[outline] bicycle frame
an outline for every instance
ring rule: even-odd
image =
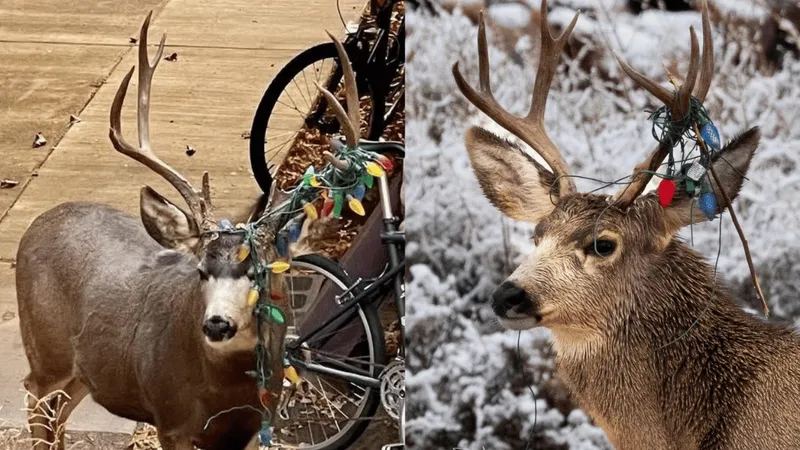
[[[292,365],[300,369],[336,377],[365,386],[380,389],[380,380],[372,372],[337,360],[330,360],[327,365],[304,361],[293,357],[293,351],[300,349],[303,344],[312,339],[335,322],[348,314],[355,314],[355,307],[364,302],[378,302],[388,290],[394,289],[396,304],[400,325],[400,355],[404,357],[404,348],[403,344],[405,309],[404,275],[405,263],[400,247],[405,244],[404,234],[397,231],[399,220],[392,211],[388,179],[388,175],[379,178],[379,188],[380,200],[384,222],[384,232],[380,234],[382,242],[386,245],[389,258],[388,270],[380,277],[361,290],[358,281],[344,292],[358,291],[353,297],[341,305],[341,309],[319,326],[286,345],[287,357]]]

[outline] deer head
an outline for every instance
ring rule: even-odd
[[[633,300],[636,282],[656,266],[681,264],[665,255],[668,249],[683,245],[674,237],[681,227],[706,220],[686,192],[679,190],[668,207],[662,208],[655,193],[642,194],[648,182],[671,148],[658,145],[642,163],[636,166],[629,184],[614,196],[577,193],[564,159],[545,131],[543,119],[548,92],[564,46],[578,18],[579,13],[557,39],[552,37],[548,24],[547,1],[543,0],[541,6],[541,54],[529,112],[526,117],[514,116],[501,107],[493,97],[489,82],[488,52],[483,18],[479,25],[480,90],[476,91],[464,79],[455,63],[453,73],[458,87],[470,102],[537,152],[550,167],[544,167],[520,148],[480,128],[474,127],[466,132],[466,145],[473,169],[486,197],[509,218],[536,224],[533,236],[536,249],[494,293],[492,307],[504,326],[514,329],[525,329],[539,326],[587,333],[600,332],[615,315],[624,314]],[[637,72],[618,57],[622,70],[638,84],[664,103],[671,111],[673,117],[681,118],[687,113],[692,95],[702,102],[708,92],[713,72],[713,49],[708,9],[704,2],[702,13],[704,41],[701,72],[698,79],[699,62],[697,37],[691,29],[691,58],[685,83],[673,92]],[[721,184],[711,183],[715,192],[724,189],[732,200],[737,195],[759,140],[759,130],[755,127],[734,139],[712,160]]]
[[[139,145],[135,146],[125,141],[121,128],[121,110],[135,66],[131,68],[123,79],[114,98],[110,114],[110,140],[117,151],[141,163],[165,179],[176,188],[188,206],[189,213],[148,186],[143,187],[140,193],[140,212],[143,223],[149,235],[166,249],[163,258],[181,258],[180,252],[196,259],[199,290],[206,306],[202,327],[208,343],[213,346],[224,346],[241,330],[251,326],[253,306],[248,304],[248,295],[251,288],[251,252],[243,259],[239,253],[244,241],[244,233],[233,233],[233,227],[227,219],[217,223],[213,220],[208,172],[203,173],[201,189],[197,189],[183,176],[160,159],[151,148],[149,129],[150,92],[153,74],[162,57],[166,35],[162,36],[155,57],[150,62],[147,50],[147,37],[152,11],[147,17],[140,31],[138,54],[138,94],[137,116]],[[262,251],[272,256],[272,245],[252,251]]]

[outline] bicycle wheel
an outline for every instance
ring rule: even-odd
[[[332,41],[308,48],[292,59],[278,73],[266,90],[259,103],[251,126],[250,143],[250,160],[255,179],[264,193],[268,193],[272,182],[269,166],[279,162],[290,151],[299,135],[305,139],[326,144],[329,138],[339,133],[340,125],[332,112],[320,108],[318,102],[321,98],[313,82],[317,82],[335,94],[343,84],[336,48]],[[365,98],[362,77],[355,73],[360,86],[362,117],[372,110],[372,105],[384,105],[385,101],[382,97],[377,102],[372,94],[366,97],[369,107],[364,104]],[[383,125],[374,124],[381,127],[373,133],[372,125],[368,125],[365,135],[372,139],[379,138]],[[371,124],[372,120],[366,117],[361,120]]]
[[[325,450],[344,449],[361,436],[380,404],[380,389],[367,387],[333,376],[307,372],[301,372],[303,387],[289,401],[282,420],[275,428],[276,443],[285,448],[295,448]],[[337,362],[357,368],[377,378],[386,362],[383,331],[376,309],[370,304],[363,304],[354,308],[351,317],[337,321],[304,344],[299,352],[301,358],[307,362],[336,366]],[[290,295],[292,309],[289,314],[289,335],[286,340],[291,340],[315,327],[314,321],[323,320],[336,312],[336,297],[351,298],[356,292],[345,293],[352,284],[343,269],[333,261],[318,255],[304,255],[293,260],[284,282]]]

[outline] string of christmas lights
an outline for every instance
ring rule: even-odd
[[[692,97],[689,104],[689,112],[682,118],[673,122],[670,109],[664,105],[649,116],[653,123],[652,136],[661,143],[670,147],[665,175],[660,175],[662,179],[657,189],[660,205],[665,208],[671,203],[678,188],[681,187],[692,199],[697,201],[699,208],[709,221],[713,221],[717,214],[718,204],[716,196],[711,187],[708,168],[720,148],[720,137],[718,131],[700,101]],[[709,150],[708,154],[697,157],[691,157],[698,145],[698,139],[701,139]],[[687,154],[686,149],[689,142],[695,143]],[[680,158],[677,154],[678,146],[680,150]],[[699,136],[695,133],[695,129],[699,130]]]
[[[291,196],[285,208],[289,211],[301,211],[284,224],[276,234],[275,247],[280,257],[288,255],[289,244],[298,241],[304,220],[315,220],[320,217],[341,217],[345,202],[356,215],[365,216],[365,210],[362,201],[368,189],[373,187],[375,178],[392,172],[394,164],[389,157],[357,147],[349,147],[333,139],[332,146],[334,154],[324,152],[328,162],[318,171],[310,164],[306,170],[300,182],[291,192]],[[321,196],[323,200],[320,210],[314,202]]]
[[[394,165],[391,159],[383,155],[356,147],[349,147],[335,140],[331,142],[334,154],[324,152],[328,162],[318,171],[310,164],[298,185],[290,193],[290,199],[279,207],[267,212],[255,222],[234,226],[227,220],[220,221],[218,232],[244,233],[244,241],[237,253],[237,262],[245,262],[249,257],[253,270],[253,278],[247,301],[257,319],[256,369],[249,374],[255,378],[260,402],[263,409],[259,440],[262,445],[271,445],[272,429],[269,409],[271,398],[267,386],[273,374],[269,367],[270,355],[263,338],[262,328],[268,322],[279,325],[286,324],[286,314],[273,301],[268,272],[278,274],[286,272],[290,267],[289,262],[278,260],[267,263],[258,253],[260,233],[259,228],[266,223],[273,222],[279,229],[275,236],[274,246],[280,258],[288,256],[289,243],[298,241],[304,220],[315,220],[321,216],[341,217],[343,206],[346,201],[350,210],[361,216],[366,215],[362,202],[367,190],[374,186],[374,178],[383,176],[393,171]],[[298,385],[301,381],[296,371],[283,355],[284,377]],[[314,204],[320,196],[324,199],[320,212]],[[268,291],[271,295],[262,295]]]

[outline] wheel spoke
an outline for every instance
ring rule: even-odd
[[[282,105],[290,109],[291,109],[295,110],[304,122],[307,116],[307,112],[303,112],[298,108],[295,106],[291,106],[279,100],[278,99],[277,103]],[[288,97],[291,99],[291,96]]]
[[[336,376],[317,373],[312,370],[300,371],[308,390],[298,392],[289,409],[290,415],[296,419],[287,423],[286,430],[279,432],[279,442],[290,447],[305,445],[324,447],[334,442],[354,427],[372,420],[372,410],[365,410],[367,403],[372,396],[377,395],[376,391]],[[359,375],[361,369],[374,373],[376,349],[368,338],[371,334],[370,328],[374,324],[361,312],[356,312],[352,318],[331,323],[332,330],[322,330],[320,337],[303,345],[295,356],[320,364]],[[315,289],[333,289],[329,295],[341,295],[352,283],[334,278],[327,269],[319,269],[310,264],[306,266],[301,261],[293,261],[286,284],[287,294],[293,298],[296,294],[317,295],[306,291],[309,281],[304,278],[312,278],[311,286]],[[342,340],[343,347],[339,347],[339,336],[347,332],[356,338],[354,343],[348,337]],[[298,310],[291,308],[293,324],[298,324]],[[349,349],[361,349],[365,347],[369,350],[366,354],[359,350],[353,353]],[[321,280],[313,279],[322,276]]]
[[[309,84],[306,76],[306,72],[305,69],[302,73],[304,82],[306,89],[307,94],[308,92],[309,99],[312,99],[311,103],[309,106],[309,111],[312,106],[313,108],[314,101],[312,100],[316,98],[316,96],[312,94],[312,90],[309,86]],[[316,90],[316,87],[314,87],[313,90]]]
[[[292,80],[293,85],[294,84],[298,91],[300,95],[304,100],[310,109],[311,105],[311,102],[307,99],[306,98],[302,91],[302,90],[297,82],[297,78],[293,79]]]
[[[317,378],[318,383],[319,381],[320,390],[327,405],[330,413],[333,419],[338,431],[341,432],[341,427],[339,426],[339,422],[335,420],[335,414],[333,410],[335,406],[332,403],[328,397],[326,392],[323,386],[320,378]],[[347,415],[342,412],[340,408],[336,407],[337,411],[342,414],[347,419]]]
[[[268,155],[273,155],[268,159],[268,163],[271,163],[276,156],[276,155],[280,154],[280,151],[276,152],[277,153],[272,153],[272,150],[276,148],[281,148],[281,149],[288,143],[293,141],[294,139],[294,135],[287,140],[279,144],[268,149],[267,152]]]
[[[344,394],[331,383],[327,381],[324,382],[338,395],[346,399],[353,404],[357,406],[358,406],[358,403],[354,401],[348,396]],[[351,384],[352,386],[356,386],[363,390],[364,389],[360,386],[355,384]],[[323,380],[320,378],[317,379],[319,380],[321,384]]]

